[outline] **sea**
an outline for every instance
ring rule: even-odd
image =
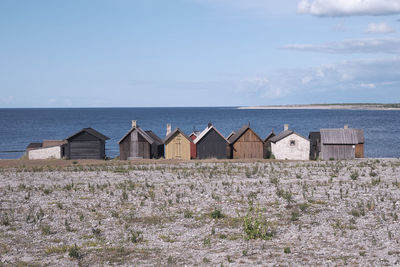
[[[108,157],[113,158],[119,155],[118,142],[131,127],[131,121],[136,120],[138,125],[145,130],[151,130],[162,138],[166,136],[166,124],[171,123],[173,129],[178,127],[189,135],[194,129],[202,131],[210,121],[226,138],[232,131],[237,131],[242,125],[250,123],[251,128],[263,139],[273,130],[277,133],[283,130],[284,124],[289,124],[289,128],[307,138],[310,131],[318,131],[322,128],[342,128],[346,123],[351,128],[360,128],[364,130],[365,140],[365,156],[371,158],[400,158],[400,110],[341,110],[277,109],[239,109],[235,107],[153,107],[151,108],[26,108],[0,109],[0,159],[16,159],[24,155],[27,145],[32,142],[41,142],[46,139],[60,140],[69,137],[83,128],[90,127],[111,138],[106,142],[106,153]]]

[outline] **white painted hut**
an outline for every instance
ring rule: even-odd
[[[63,140],[45,140],[41,143],[33,143],[29,144],[26,150],[28,157],[28,159],[32,160],[39,159],[60,159],[65,156],[64,155],[65,151],[65,146],[66,142]]]
[[[285,123],[284,131],[273,137],[269,140],[271,147],[271,152],[275,159],[288,160],[309,160],[310,152],[310,140],[293,131],[288,129],[288,125]]]

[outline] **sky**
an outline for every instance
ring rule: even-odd
[[[31,107],[178,107],[201,106],[240,106],[327,103],[400,103],[400,0],[149,0],[73,0],[65,1],[43,0],[1,0],[0,5],[0,108]]]

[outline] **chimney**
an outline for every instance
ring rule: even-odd
[[[345,124],[344,127],[344,129],[348,129],[348,124]]]
[[[289,129],[289,125],[288,124],[284,124],[284,131],[287,131]]]
[[[171,132],[171,123],[167,123],[167,128],[166,135],[169,135]]]
[[[210,121],[208,124],[208,128],[212,127],[212,123]]]
[[[136,128],[137,126],[137,121],[136,120],[132,120],[132,128]]]

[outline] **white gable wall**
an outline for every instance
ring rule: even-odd
[[[61,159],[61,146],[53,146],[55,147],[42,148],[31,150],[28,153],[28,157],[30,160],[39,159],[51,159],[49,158]]]
[[[294,160],[309,160],[310,146],[310,141],[305,139],[302,137],[294,133],[286,137],[275,143],[271,143],[271,151],[276,159],[280,159],[285,160],[283,159]],[[295,145],[291,145],[291,141],[294,141]]]

